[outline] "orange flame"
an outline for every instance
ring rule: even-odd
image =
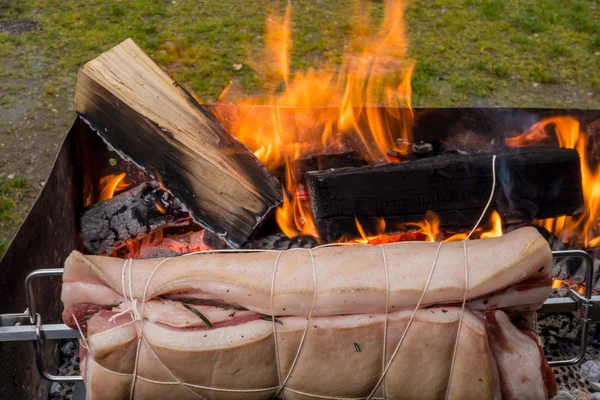
[[[552,282],[552,289],[558,289],[562,287],[563,283],[563,281],[558,279],[553,279]]]
[[[328,65],[302,72],[290,73],[291,29],[291,2],[287,7],[283,18],[274,13],[268,17],[265,38],[267,50],[265,61],[250,63],[269,88],[267,95],[240,99],[238,90],[228,86],[220,97],[220,102],[254,106],[267,105],[276,107],[241,107],[236,109],[220,108],[218,116],[226,127],[254,152],[255,156],[272,171],[282,167],[286,169],[286,191],[295,196],[298,182],[289,172],[295,161],[315,155],[333,152],[355,151],[370,163],[399,160],[387,154],[406,154],[406,148],[398,145],[396,140],[410,141],[413,114],[410,104],[413,63],[406,59],[407,43],[403,18],[405,7],[403,1],[391,0],[386,2],[384,18],[377,32],[369,33],[368,1],[356,0],[355,5],[353,31],[340,67]],[[286,235],[316,233],[309,207],[295,197],[285,201],[277,213],[277,221]],[[383,111],[374,106],[380,105],[393,106]],[[392,129],[392,124],[403,129]]]
[[[576,284],[566,281],[553,278],[552,283],[552,289],[571,288],[577,291],[578,293],[583,294],[585,293],[585,285],[583,284]]]
[[[443,241],[447,242],[456,241],[467,240],[468,232],[461,232],[453,234],[449,236],[440,228],[440,221],[439,216],[430,210],[423,221],[403,224],[398,229],[394,229],[395,233],[386,233],[386,221],[382,218],[378,218],[375,228],[375,234],[368,233],[356,216],[355,221],[360,238],[352,240],[353,242],[375,244],[380,244],[404,241],[431,241],[429,242]],[[494,210],[490,216],[490,220],[486,225],[490,227],[486,232],[477,227],[475,238],[480,231],[479,238],[489,238],[502,236],[503,232],[501,216]],[[347,240],[342,238],[341,243]]]
[[[536,222],[567,242],[574,242],[587,248],[597,246],[600,242],[600,228],[598,224],[597,217],[600,210],[600,167],[591,165],[589,161],[588,148],[589,137],[582,132],[579,121],[569,116],[557,116],[542,120],[531,127],[529,131],[505,141],[505,145],[518,147],[528,145],[539,144],[551,136],[547,132],[553,128],[560,147],[576,149],[580,156],[584,202],[584,209],[581,214],[574,216],[563,216]]]
[[[124,172],[117,175],[110,175],[103,177],[100,181],[101,192],[98,199],[98,203],[112,198],[116,192],[121,191],[130,186],[124,180],[126,173]]]
[[[428,211],[424,220],[420,222],[414,223],[407,223],[406,226],[408,227],[417,228],[418,231],[426,235],[428,239],[427,240],[431,242],[436,242],[440,237],[440,220],[436,213]]]
[[[167,212],[168,211],[157,202],[155,202],[155,206],[158,211],[162,214],[166,214]]]
[[[360,223],[358,218],[355,215],[355,221],[356,225],[361,237],[360,239],[356,239],[353,241],[360,243],[372,243],[376,241],[380,241],[381,238],[383,238],[386,228],[386,224],[384,218],[378,218],[376,226],[376,235],[369,235]]]
[[[492,226],[490,230],[481,233],[480,238],[484,239],[487,238],[499,237],[503,235],[502,221],[501,217],[499,213],[493,210],[490,217]]]

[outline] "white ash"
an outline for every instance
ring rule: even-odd
[[[589,382],[592,383],[600,384],[600,360],[591,360],[584,363],[581,367],[581,376]]]
[[[61,365],[58,370],[58,375],[63,376],[71,376],[80,375],[80,369],[79,346],[78,341],[73,339],[74,340],[64,340],[60,350],[61,356]],[[50,388],[49,395],[49,400],[72,400],[76,383],[77,382],[67,382],[63,383],[53,382]]]
[[[553,400],[566,400],[570,399],[585,400],[600,399],[600,393],[596,393],[600,390],[600,330],[597,326],[593,326],[583,364],[575,366],[553,368],[560,392]],[[538,330],[544,346],[544,351],[549,360],[561,360],[574,358],[578,354],[581,329],[579,319],[570,314],[548,314],[538,316]]]
[[[576,398],[574,395],[567,391],[561,391],[552,399],[555,400],[577,400],[577,396]]]

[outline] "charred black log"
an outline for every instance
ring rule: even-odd
[[[312,248],[318,245],[317,240],[311,236],[301,235],[293,238],[289,238],[280,232],[264,236],[264,237],[252,240],[243,248],[248,249],[258,249],[281,250],[287,250],[297,248],[306,248],[304,249]]]
[[[108,200],[90,206],[85,209],[80,220],[81,232],[86,250],[93,254],[112,254],[115,249],[129,240],[146,235],[158,228],[173,226],[180,226],[188,224],[190,215],[184,206],[168,192],[161,188],[157,182],[151,181],[139,185]]]
[[[96,130],[98,134],[120,153],[140,166],[155,179],[160,181],[180,200],[185,204],[193,217],[204,227],[216,233],[234,248],[244,244],[272,210],[283,201],[280,183],[250,151],[234,137],[188,93],[158,67],[130,38],[129,39],[84,65],[79,71],[75,100],[75,110]]]
[[[375,226],[380,217],[384,217],[388,227],[403,223],[423,220],[428,209],[434,211],[440,216],[441,226],[467,227],[474,225],[484,209],[489,197],[492,185],[492,154],[468,154],[464,155],[445,155],[407,162],[306,173],[306,178],[313,213],[320,236],[328,241],[335,241],[345,234],[358,236],[355,221],[356,216],[365,228]],[[583,198],[579,155],[575,150],[558,148],[531,148],[518,151],[505,150],[497,155],[496,164],[497,186],[490,210],[497,210],[507,223],[576,214],[582,210]]]

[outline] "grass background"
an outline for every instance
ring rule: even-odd
[[[245,63],[260,54],[264,39],[265,18],[273,2],[238,0],[201,1],[166,0],[150,1],[0,0],[0,153],[6,160],[0,159],[0,252],[41,185],[39,176],[47,173],[59,142],[73,119],[71,108],[77,69],[87,61],[130,36],[177,80],[207,102],[213,102],[228,83],[235,80],[247,93],[262,91],[260,80]],[[600,5],[597,0],[412,0],[406,16],[410,40],[410,57],[417,61],[413,84],[413,102],[415,106],[491,106],[600,108]],[[293,0],[293,33],[292,70],[303,70],[320,62],[340,62],[346,36],[350,31],[351,0]],[[25,170],[19,159],[1,152],[5,141],[12,151],[44,152],[28,164],[31,168]],[[381,19],[384,2],[379,0],[366,1],[366,11]],[[25,24],[29,29],[11,29],[15,23]],[[28,143],[19,148],[18,139]],[[233,64],[243,64],[239,71]],[[7,179],[11,173],[19,178]]]

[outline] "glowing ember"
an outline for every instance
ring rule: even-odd
[[[101,202],[112,198],[116,192],[121,191],[130,186],[125,181],[126,173],[124,172],[117,175],[111,175],[104,177],[100,181],[100,187],[102,188],[97,202]]]
[[[258,73],[271,89],[268,95],[241,99],[232,86],[225,89],[220,98],[220,102],[244,105],[268,105],[277,107],[259,108],[219,109],[219,117],[231,132],[252,150],[256,156],[271,170],[283,167],[287,170],[285,188],[295,198],[286,200],[277,213],[277,222],[286,235],[310,234],[316,236],[309,206],[296,198],[297,181],[290,171],[293,162],[313,155],[353,150],[368,162],[398,161],[398,155],[405,154],[405,147],[397,145],[397,139],[410,140],[410,129],[413,119],[410,103],[413,63],[405,58],[407,47],[403,17],[405,6],[402,1],[386,1],[385,15],[377,32],[369,33],[368,1],[357,1],[354,13],[353,30],[340,67],[327,65],[304,72],[291,73],[289,62],[292,43],[291,28],[292,9],[289,3],[283,18],[274,13],[267,19],[265,60],[254,64]],[[390,120],[405,128],[391,131]],[[384,111],[376,107],[381,105],[392,106]]]
[[[558,116],[545,119],[534,125],[526,132],[520,135],[506,140],[505,145],[517,147],[545,144],[550,137],[549,130],[553,128],[560,147],[576,149],[579,154],[581,162],[582,182],[584,198],[584,209],[581,214],[574,216],[565,216],[535,222],[543,226],[562,240],[588,248],[596,246],[600,243],[600,228],[598,224],[597,217],[600,210],[600,168],[591,165],[588,153],[589,137],[581,129],[580,124],[576,119],[566,116]]]
[[[554,278],[552,281],[552,289],[572,289],[577,291],[578,293],[583,294],[585,293],[585,285],[581,284],[575,284],[568,281],[558,279]]]
[[[438,216],[433,211],[428,211],[424,220],[420,222],[414,223],[409,223],[405,225],[410,228],[415,228],[427,236],[429,242],[433,242],[437,241],[440,236],[440,230],[439,228],[440,224],[440,220]]]
[[[561,289],[559,288],[563,287],[564,281],[562,281],[558,279],[553,279],[552,284],[552,288],[555,289]]]
[[[166,214],[167,212],[168,211],[157,202],[155,202],[155,206],[158,211],[162,214]]]
[[[361,224],[359,218],[355,217],[356,227],[362,238],[350,240],[353,242],[361,243],[378,244],[406,241],[427,241],[434,242],[443,241],[447,242],[465,240],[467,239],[468,231],[456,233],[449,235],[440,229],[440,221],[439,217],[436,213],[429,211],[424,220],[420,222],[403,224],[396,229],[391,229],[395,233],[386,233],[386,221],[382,218],[378,218],[375,228],[375,233],[370,235]],[[503,236],[501,216],[494,210],[490,216],[490,221],[485,225],[490,227],[489,231],[478,228],[474,233],[473,238],[477,237],[482,238],[489,238]],[[340,242],[345,242],[347,241],[344,237]]]

